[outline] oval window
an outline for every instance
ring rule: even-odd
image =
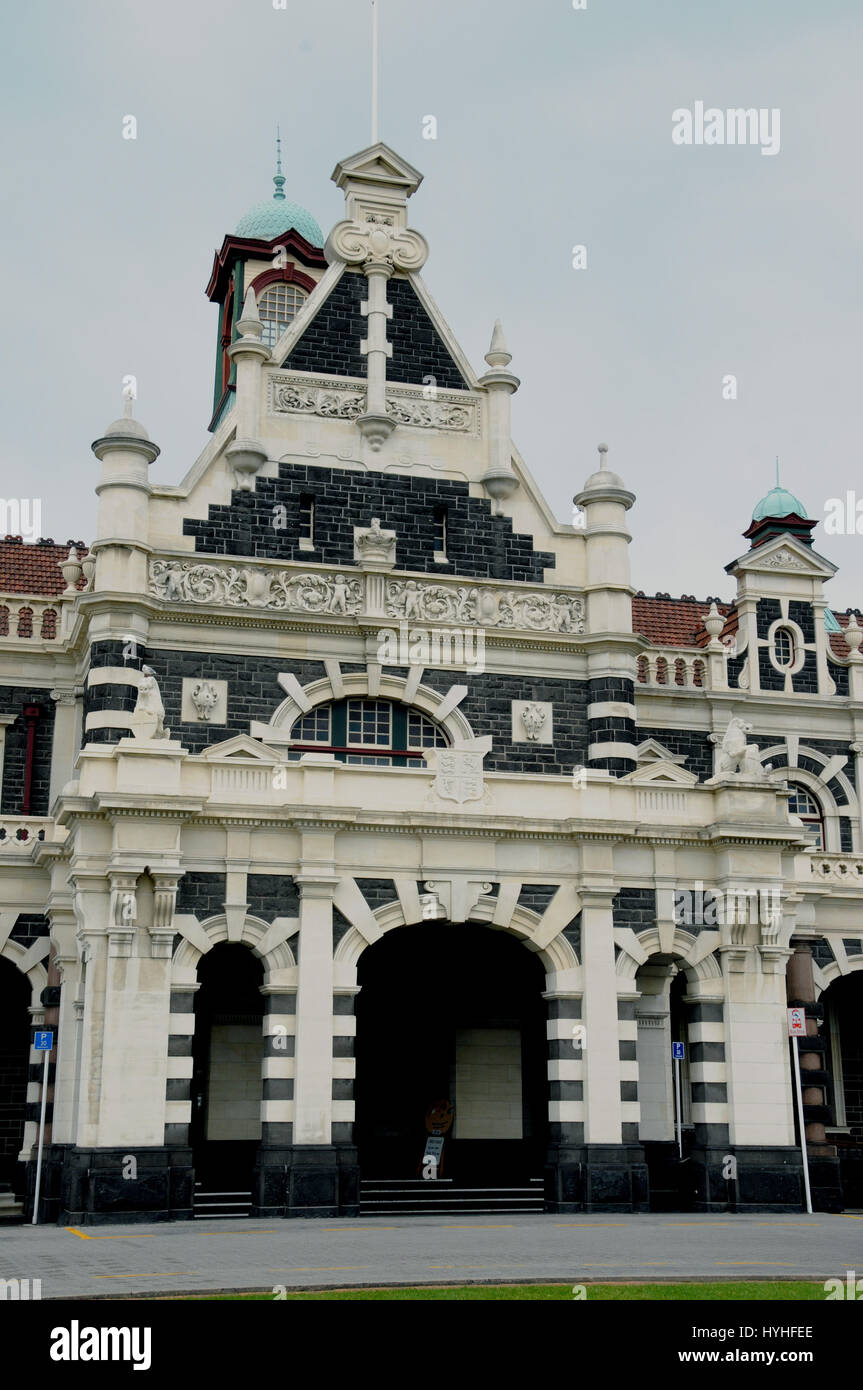
[[[773,653],[775,664],[783,670],[789,669],[794,665],[795,657],[795,647],[794,636],[788,628],[778,628],[774,634],[773,647]]]

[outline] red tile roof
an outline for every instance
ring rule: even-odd
[[[698,600],[691,596],[672,598],[669,594],[646,595],[640,592],[632,599],[633,619],[633,631],[642,634],[655,646],[682,646],[705,645],[709,639],[703,624],[703,618],[709,611],[712,600]],[[737,629],[737,615],[733,606],[716,600],[718,611],[727,618],[722,637]]]
[[[17,593],[53,597],[60,595],[66,587],[63,574],[58,563],[67,558],[71,546],[75,545],[80,560],[89,550],[81,541],[68,541],[64,544],[55,544],[52,539],[40,539],[34,543],[24,543],[22,537],[7,535],[0,543],[0,593]],[[83,588],[85,581],[82,575],[76,587]]]
[[[836,656],[847,658],[850,650],[843,636],[839,634],[830,634],[829,640],[831,649]],[[851,611],[855,613],[859,624],[863,627],[863,619],[859,610],[849,610],[843,613],[832,610],[835,618],[843,628],[847,627]]]

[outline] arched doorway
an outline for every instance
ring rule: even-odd
[[[670,956],[653,955],[636,973],[636,986],[642,992],[636,1009],[637,1024],[638,1097],[640,1107],[639,1140],[643,1144],[649,1175],[651,1211],[689,1210],[695,1200],[688,1158],[694,1134],[691,1115],[688,1021],[684,998],[687,986],[687,977],[678,960]],[[678,1103],[676,1064],[673,1059],[674,1043],[683,1044],[684,1057],[680,1064],[680,1094]],[[679,1104],[684,1158],[680,1156],[677,1125]]]
[[[828,1096],[832,1123],[827,1126],[827,1140],[836,1145],[840,1163],[840,1175],[845,1209],[863,1210],[863,973],[855,972],[832,982],[822,996],[825,1013],[822,1035],[827,1041]]]
[[[548,1094],[545,1025],[545,973],[539,959],[512,936],[472,923],[427,922],[392,930],[363,953],[358,965],[356,1109],[356,1138],[363,1185],[379,1181],[432,1197],[430,1182],[421,1186],[427,1112],[436,1101],[447,1100],[454,1106],[455,1122],[445,1140],[439,1178],[450,1190],[525,1191],[542,1175],[548,1136]]]
[[[195,1215],[247,1215],[251,1208],[252,1176],[261,1134],[262,1064],[263,968],[259,959],[245,945],[220,943],[202,958],[198,970],[200,988],[195,997],[191,1137],[195,1175]]]
[[[11,1212],[17,1213],[26,1189],[25,1164],[19,1160],[23,1145],[27,1112],[27,1092],[30,1045],[30,1018],[28,1010],[32,991],[27,978],[9,961],[0,958],[0,1193],[5,1195],[5,1203],[0,1206],[0,1220],[4,1215],[4,1206]]]

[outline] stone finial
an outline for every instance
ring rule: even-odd
[[[709,635],[711,640],[711,644],[717,641],[725,623],[725,618],[718,610],[716,602],[712,600],[709,612],[703,619],[703,624]]]
[[[859,658],[859,650],[863,636],[863,629],[861,629],[857,621],[856,615],[852,613],[849,618],[849,621],[844,630],[843,635],[848,646],[852,658]]]
[[[597,446],[600,457],[600,468],[607,468],[607,461],[608,445],[605,443],[601,443]]]
[[[245,296],[241,316],[237,323],[237,327],[245,338],[250,338],[257,341],[262,337],[263,326],[259,316],[256,296],[253,288],[250,285]]]
[[[505,368],[513,358],[507,349],[501,322],[498,318],[495,322],[489,349],[484,359],[492,368]]]
[[[66,558],[58,562],[58,566],[62,571],[66,585],[64,595],[72,595],[76,592],[77,584],[83,571],[76,547],[72,544]]]

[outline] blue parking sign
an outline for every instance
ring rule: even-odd
[[[54,1034],[50,1031],[36,1031],[34,1038],[34,1050],[41,1051],[47,1052],[53,1049]]]
[[[685,1055],[684,1046],[684,1042],[672,1042],[672,1054],[673,1060],[683,1060]]]

